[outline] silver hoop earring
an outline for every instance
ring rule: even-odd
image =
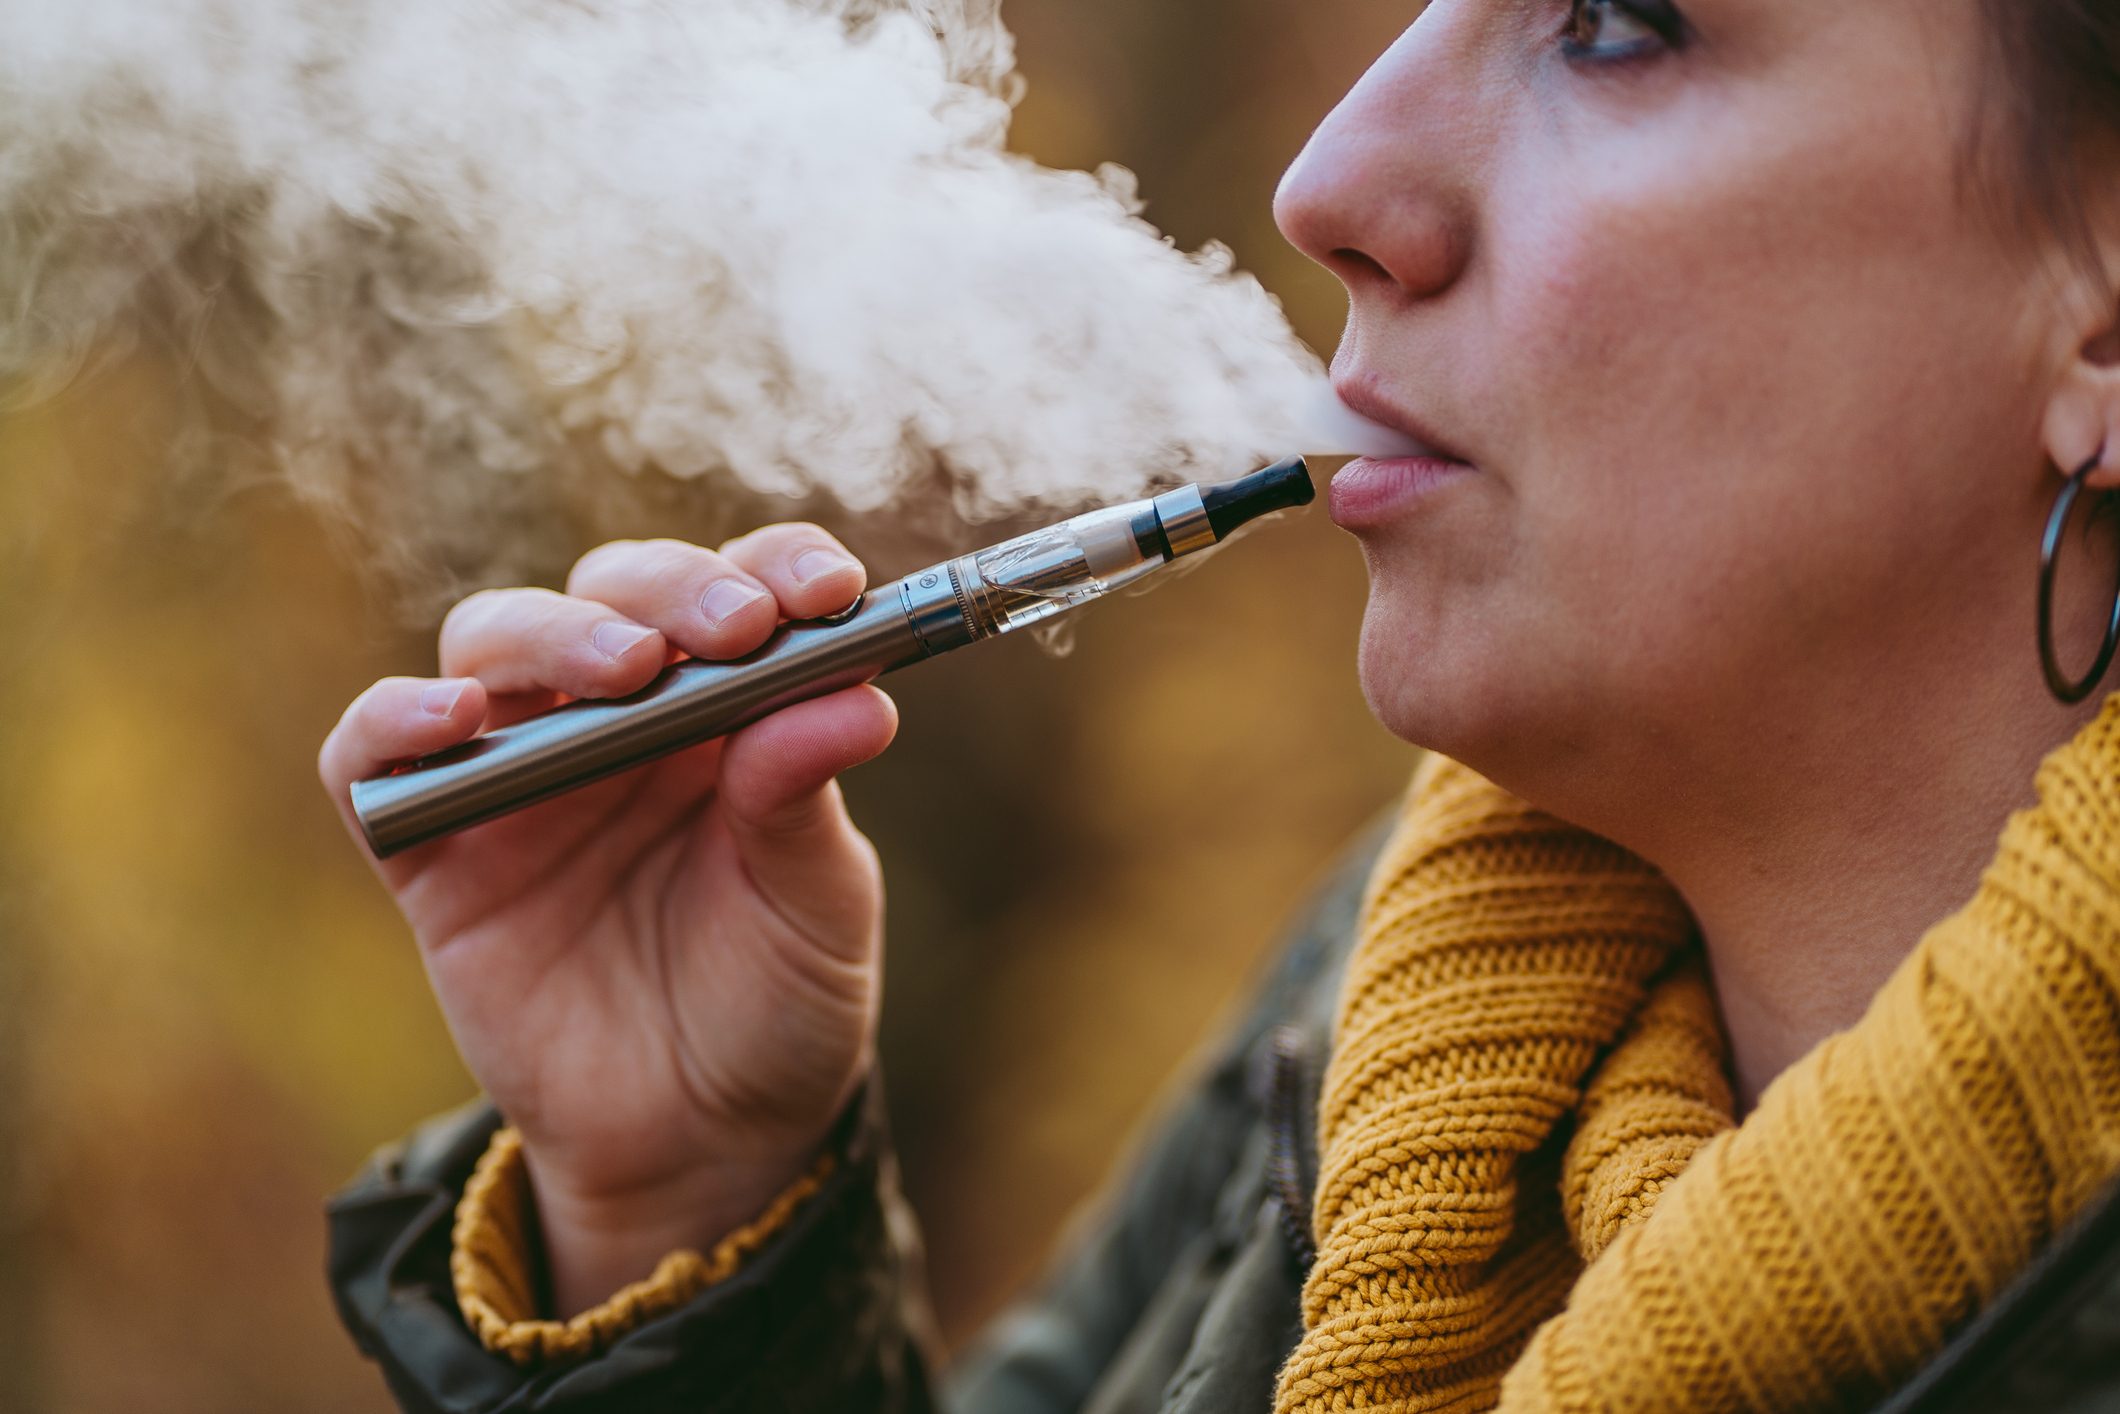
[[[2071,680],[2060,665],[2054,643],[2052,616],[2055,581],[2061,543],[2069,521],[2090,474],[2102,464],[2103,450],[2069,478],[2057,499],[2042,541],[2038,635],[2042,664],[2049,690],[2064,705],[2076,705],[2091,696],[2120,651],[2120,583],[2116,583],[2115,600],[2102,645],[2093,665],[2083,679]]]

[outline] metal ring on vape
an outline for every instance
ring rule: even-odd
[[[963,556],[949,563],[947,573],[969,640],[974,642],[997,631],[986,586],[975,556]]]
[[[968,644],[980,636],[966,613],[961,592],[949,565],[934,565],[903,579],[898,584],[903,614],[930,656]]]
[[[1153,505],[1174,559],[1214,546],[1219,539],[1212,524],[1199,486],[1189,485],[1155,498]]]
[[[2104,639],[2094,664],[2083,678],[2072,681],[2060,666],[2053,639],[2052,611],[2059,550],[2070,516],[2090,474],[2102,464],[2103,450],[2069,478],[2056,502],[2043,538],[2038,604],[2039,608],[2038,639],[2044,673],[2051,692],[2061,703],[2072,706],[2090,697],[2120,651],[2120,584],[2116,584],[2115,598]]]

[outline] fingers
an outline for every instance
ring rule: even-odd
[[[350,705],[319,751],[318,772],[324,787],[351,823],[350,787],[354,782],[376,776],[391,766],[457,745],[475,735],[485,714],[487,698],[481,683],[470,679],[432,680],[393,678],[377,682]]]
[[[478,593],[457,604],[446,617],[440,635],[440,664],[444,676],[477,678],[490,693],[507,696],[555,691],[573,697],[620,697],[645,687],[665,665],[668,653],[663,635],[606,605],[538,589],[506,589]]]
[[[772,589],[786,619],[810,619],[836,614],[850,606],[866,587],[866,571],[857,559],[834,537],[818,526],[805,523],[784,523],[765,527],[723,545],[722,556]]]
[[[728,819],[749,853],[756,850],[799,857],[809,848],[811,832],[836,820],[836,793],[826,790],[836,776],[883,753],[895,736],[898,720],[895,703],[879,689],[866,685],[789,707],[729,738],[721,759],[721,797]]]
[[[890,699],[876,687],[864,686],[793,706],[732,736],[723,747],[719,796],[724,822],[741,858],[745,874],[782,917],[820,945],[853,961],[874,943],[872,934],[847,925],[872,909],[879,872],[875,851],[849,820],[835,775],[883,752],[895,734],[898,714]]]
[[[634,621],[657,629],[675,646],[696,658],[723,659],[740,657],[761,645],[784,616],[774,595],[761,581],[721,555],[680,541],[615,541],[590,552],[577,563],[568,580],[566,593],[607,606]]]
[[[856,601],[866,584],[866,571],[835,537],[813,524],[781,524],[765,528],[728,543],[720,553],[675,540],[615,541],[584,555],[568,578],[566,595],[603,604],[629,620],[658,630],[671,645],[694,657],[719,660],[743,656],[762,644],[783,619],[811,619],[838,613]]]
[[[480,730],[560,699],[624,697],[648,685],[669,661],[671,649],[706,660],[741,657],[763,644],[784,618],[816,618],[839,612],[857,599],[867,579],[862,567],[830,534],[811,524],[771,526],[730,543],[725,554],[672,540],[613,542],[589,553],[574,567],[565,594],[538,589],[496,589],[471,596],[450,611],[440,633],[441,680],[391,679],[378,683],[352,704],[319,753],[319,775],[344,813],[351,783],[467,740]],[[883,751],[896,731],[896,711],[880,691],[859,689],[785,711],[733,738],[732,815],[755,842],[810,833],[837,803],[829,784],[838,773]]]

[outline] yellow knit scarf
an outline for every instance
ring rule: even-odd
[[[1448,761],[1425,767],[1375,874],[1343,996],[1320,1110],[1321,1178],[1313,1215],[1320,1253],[1304,1290],[1305,1336],[1281,1374],[1277,1411],[1801,1410],[1858,1407],[1905,1381],[2120,1168],[2120,697],[2038,773],[2039,805],[2012,818],[1974,899],[1927,934],[1854,1028],[1828,1040],[1776,1081],[1743,1126],[1734,1126],[1721,1034],[1687,911],[1655,871],[1613,845],[1542,815]]]

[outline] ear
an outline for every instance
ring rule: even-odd
[[[2120,489],[2120,308],[2109,307],[2114,312],[2079,347],[2050,398],[2044,422],[2044,437],[2047,453],[2064,474],[2072,474],[2096,456],[2101,462],[2086,484],[2096,490]]]

